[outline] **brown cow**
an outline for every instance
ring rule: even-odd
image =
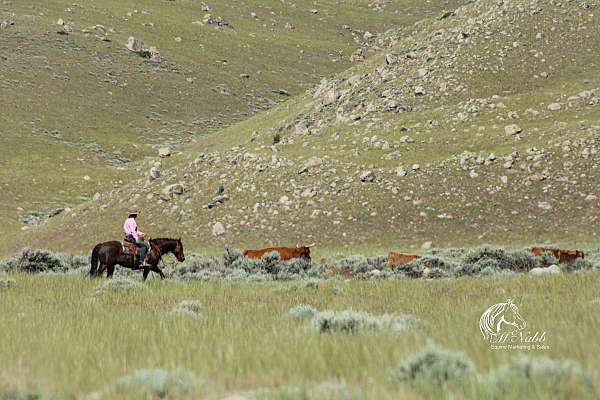
[[[391,267],[402,265],[421,258],[421,256],[416,254],[408,253],[399,253],[391,251],[388,256],[388,265]]]
[[[530,250],[534,255],[539,256],[546,252],[552,253],[557,260],[561,263],[566,263],[571,262],[579,258],[585,259],[584,251],[573,249],[564,249],[545,247],[532,247]]]
[[[277,252],[279,254],[281,261],[286,261],[298,258],[302,258],[310,262],[311,260],[310,252],[310,248],[314,246],[314,244],[308,246],[286,247],[274,247],[255,250],[244,250],[244,257],[255,259],[260,259],[266,254],[273,252]]]

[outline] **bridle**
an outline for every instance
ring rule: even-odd
[[[165,262],[162,258],[163,253],[164,254],[158,245],[154,245],[158,253],[158,260],[157,265],[160,265],[161,261],[162,261],[163,268],[166,264],[166,266],[173,269],[176,264],[176,262],[172,262],[170,265]],[[174,251],[173,254],[175,255]]]

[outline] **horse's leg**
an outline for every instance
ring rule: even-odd
[[[143,281],[147,281],[146,280],[150,271],[150,268],[148,267],[144,267],[143,274]]]
[[[112,278],[115,268],[115,264],[112,264],[108,266],[107,271],[107,278]]]
[[[101,277],[104,271],[107,267],[107,265],[103,263],[101,263],[97,271],[96,272],[96,276]]]
[[[165,279],[165,276],[161,269],[157,266],[159,265],[153,265],[151,268],[152,271],[158,273],[160,275],[161,279]]]

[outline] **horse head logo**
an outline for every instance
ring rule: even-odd
[[[480,331],[485,339],[490,340],[503,333],[511,333],[522,330],[526,327],[526,323],[520,314],[517,306],[511,302],[513,301],[509,299],[504,303],[498,303],[488,308],[483,314],[480,319]]]

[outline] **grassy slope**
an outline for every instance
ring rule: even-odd
[[[391,248],[410,248],[429,240],[440,246],[463,246],[486,242],[519,245],[548,241],[587,247],[595,246],[594,213],[596,202],[584,198],[597,193],[597,155],[582,159],[580,152],[593,146],[600,122],[598,108],[581,101],[567,105],[566,97],[600,86],[595,70],[598,64],[598,15],[575,4],[546,6],[539,12],[519,12],[517,3],[510,3],[506,17],[501,15],[495,2],[485,1],[462,9],[457,16],[442,21],[430,20],[420,24],[412,35],[403,30],[391,35],[398,43],[385,51],[401,54],[400,68],[391,68],[391,78],[380,80],[376,69],[385,64],[381,54],[337,77],[334,86],[342,92],[347,86],[343,80],[353,75],[362,75],[361,81],[348,97],[364,104],[380,102],[379,94],[388,89],[396,90],[400,99],[416,107],[425,106],[426,111],[395,114],[378,111],[367,114],[356,124],[332,124],[335,108],[321,109],[311,95],[305,95],[182,149],[183,153],[163,162],[163,179],[148,185],[143,177],[154,160],[148,160],[134,185],[108,193],[100,203],[86,203],[73,214],[57,218],[51,223],[8,244],[7,249],[15,250],[25,243],[79,251],[89,248],[93,242],[120,236],[120,217],[133,202],[145,211],[141,218],[144,229],[155,235],[184,236],[187,247],[206,252],[219,252],[225,241],[241,247],[317,241],[320,254],[335,252],[383,252]],[[447,161],[467,150],[485,157],[493,152],[499,158],[517,150],[521,155],[511,170],[504,170],[502,160],[487,166],[461,169],[455,161]],[[280,132],[289,144],[279,145],[275,154],[271,149],[272,128],[297,118],[314,118],[320,136],[297,136],[291,128]],[[166,203],[157,199],[164,185],[184,181],[189,189],[185,195]],[[417,68],[428,67],[427,96],[415,98],[411,90]],[[203,209],[221,182],[232,200],[214,210]],[[298,176],[297,171],[308,156],[324,157],[325,165],[308,175]],[[398,146],[386,151],[362,145],[363,138],[375,135]],[[404,53],[428,49],[438,56],[433,62],[403,60]],[[449,74],[465,89],[438,95],[438,83],[450,80]],[[463,117],[468,99],[486,99],[488,106],[481,106],[479,113]],[[504,135],[504,125],[517,123],[525,130],[520,141]],[[409,167],[416,162],[422,170],[401,179],[394,174],[398,164]],[[229,227],[224,240],[211,237],[211,225],[219,220]],[[376,170],[378,184],[362,184],[356,179],[363,170]],[[258,160],[233,164],[223,161],[240,153],[252,153]],[[270,165],[272,154],[283,160],[283,166],[256,173],[258,164]],[[189,166],[199,153],[215,153],[215,161]],[[494,18],[483,28],[469,20],[485,13]],[[538,165],[527,150],[534,147],[544,153]],[[546,109],[549,102],[563,102],[563,111],[551,112]],[[294,201],[289,210],[277,203],[284,194]],[[307,188],[318,189],[315,198],[303,198],[300,193]],[[535,172],[549,177],[543,182],[529,181]],[[182,210],[193,217],[185,223],[177,220]],[[256,130],[262,135],[256,142],[250,142],[250,133]],[[537,206],[541,202],[549,202],[554,209],[545,211]],[[415,143],[398,143],[405,134],[415,139]],[[573,141],[568,155],[562,148],[566,139]],[[400,152],[400,160],[385,160],[394,151]],[[463,31],[470,33],[469,41],[459,41]],[[536,117],[526,113],[531,107],[540,113]],[[76,223],[82,214],[87,222],[82,226]],[[468,176],[472,168],[479,174],[475,179]],[[507,117],[512,110],[518,114],[517,120]],[[507,176],[508,184],[501,183],[501,176]],[[443,32],[439,41],[433,32]],[[535,39],[540,30],[545,38]],[[514,31],[506,32],[507,23]]]
[[[53,0],[49,1],[3,2],[0,6],[0,19],[11,18],[16,24],[0,32],[1,140],[3,144],[1,166],[0,217],[3,233],[14,233],[21,228],[20,218],[28,212],[75,205],[99,192],[129,181],[133,165],[116,169],[114,159],[138,160],[157,153],[151,146],[184,142],[233,123],[287,98],[271,91],[279,88],[296,95],[323,77],[348,67],[350,54],[356,46],[350,30],[343,28],[345,24],[358,31],[381,30],[400,24],[410,24],[430,13],[436,13],[441,6],[420,6],[418,2],[404,1],[401,14],[399,4],[384,13],[371,9],[366,1],[352,1],[340,6],[334,1],[320,2],[318,15],[308,12],[316,6],[307,0],[288,4],[277,1],[232,1],[210,4],[212,16],[223,16],[234,29],[192,25],[206,14],[197,1],[155,2],[142,6],[136,1],[82,1],[73,6],[71,1]],[[156,66],[127,51],[124,46],[128,36],[135,36],[159,48],[164,62]],[[58,35],[56,21],[60,18],[74,27],[69,36]],[[232,96],[217,94],[216,85],[226,85]],[[106,34],[92,28],[97,24],[104,25]],[[108,36],[112,42],[100,41],[99,36]],[[239,74],[250,74],[248,79],[241,79]],[[83,181],[86,174],[92,179]]]
[[[477,320],[492,301],[513,298],[531,331],[545,331],[550,350],[526,352],[532,356],[545,356],[555,360],[574,359],[586,366],[600,372],[600,342],[595,338],[600,321],[592,299],[598,297],[597,274],[576,274],[551,278],[465,279],[446,281],[370,282],[322,282],[318,289],[306,288],[286,289],[297,284],[259,284],[150,282],[147,290],[130,293],[106,294],[93,301],[90,296],[98,282],[71,277],[41,277],[15,276],[18,286],[4,290],[0,298],[2,335],[0,355],[4,365],[0,374],[0,392],[36,390],[63,398],[82,398],[93,392],[107,390],[119,378],[142,368],[187,368],[204,382],[202,393],[210,400],[256,388],[294,385],[313,386],[321,382],[342,381],[354,389],[362,389],[366,398],[420,398],[410,387],[391,385],[387,373],[411,353],[419,350],[430,339],[448,348],[463,351],[473,360],[478,371],[483,374],[522,352],[516,351],[492,351],[480,335]],[[290,308],[304,302],[320,309],[352,309],[376,314],[391,313],[410,313],[427,322],[427,327],[399,336],[387,333],[319,334],[306,328],[306,322],[284,318]],[[203,303],[206,317],[204,321],[169,317],[168,313],[179,301],[195,298]],[[550,398],[555,394],[540,392],[538,398]],[[335,295],[334,286],[343,289]]]

